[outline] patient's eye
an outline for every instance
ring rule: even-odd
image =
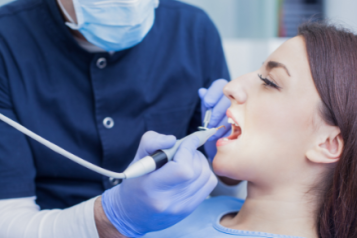
[[[267,78],[264,78],[262,75],[258,74],[258,77],[264,82],[264,86],[272,87],[273,88],[279,89],[282,87],[280,87],[276,84]]]

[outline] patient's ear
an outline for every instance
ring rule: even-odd
[[[334,163],[338,161],[341,155],[343,148],[343,142],[340,130],[337,126],[326,126],[325,130],[319,135],[315,142],[316,142],[314,147],[308,150],[305,155],[309,161],[316,163],[326,163],[324,164]]]

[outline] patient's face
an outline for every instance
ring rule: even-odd
[[[254,182],[264,183],[289,182],[290,180],[297,179],[301,176],[301,172],[308,163],[305,157],[306,150],[312,148],[315,129],[321,121],[319,114],[318,106],[321,101],[311,75],[304,41],[303,37],[296,37],[287,41],[271,55],[267,59],[259,70],[242,76],[228,83],[224,89],[224,93],[231,101],[231,105],[226,114],[239,126],[232,126],[233,133],[229,138],[218,140],[217,145],[217,155],[212,163],[216,174],[236,179],[248,180]]]

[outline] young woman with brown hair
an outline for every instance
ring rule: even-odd
[[[159,232],[148,234],[145,237],[258,237],[357,238],[357,36],[344,29],[320,23],[309,23],[300,27],[298,36],[287,41],[268,58],[259,70],[242,76],[228,83],[224,89],[224,93],[231,101],[231,106],[226,113],[232,126],[232,133],[229,137],[221,139],[217,142],[217,154],[213,161],[213,168],[217,174],[238,180],[248,180],[248,198],[244,201],[228,197],[219,197],[206,200],[192,215],[170,228]]]

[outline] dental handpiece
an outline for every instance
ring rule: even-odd
[[[199,137],[200,142],[197,148],[201,146],[212,136],[216,133],[219,128],[213,128],[202,131],[198,131],[191,134],[181,139],[176,141],[175,145],[171,149],[159,150],[153,154],[145,157],[138,161],[133,164],[129,167],[123,172],[127,178],[132,178],[139,177],[143,175],[151,172],[158,169],[168,162],[172,160],[179,147],[186,138],[192,135]]]
[[[138,177],[144,175],[153,171],[161,167],[173,158],[176,152],[180,145],[187,136],[181,139],[176,141],[175,145],[172,148],[164,150],[160,150],[150,156],[147,156],[140,160],[136,162],[126,169],[123,173],[119,173],[111,171],[104,169],[85,160],[69,152],[47,140],[29,130],[23,126],[9,118],[0,113],[0,120],[1,120],[19,131],[35,140],[57,153],[93,171],[108,177],[120,179],[128,179]],[[198,147],[204,144],[210,137],[214,135],[219,128],[213,128],[202,131],[198,131],[191,134],[195,135],[200,139],[200,143]]]

